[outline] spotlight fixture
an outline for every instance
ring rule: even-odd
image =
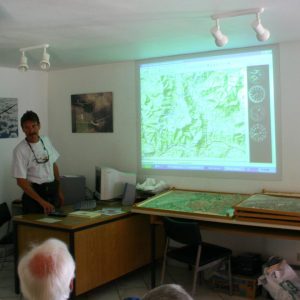
[[[40,63],[40,66],[43,71],[45,71],[49,70],[50,66],[50,60],[49,62],[50,56],[47,52],[46,50],[46,46],[43,51],[43,55],[42,59]]]
[[[25,53],[23,50],[21,55],[20,62],[20,63],[18,67],[19,70],[23,72],[27,71],[29,68],[28,64],[27,63],[27,56],[26,58]]]
[[[256,14],[256,19],[251,25],[255,32],[256,32],[256,36],[259,41],[266,41],[269,39],[270,35],[270,31],[264,27],[261,23],[260,15],[264,12],[264,8],[252,8],[254,9],[249,9],[233,11],[217,14],[212,15],[211,18],[212,19],[216,21],[216,26],[211,29],[211,34],[214,36],[216,45],[220,47],[222,47],[227,44],[228,40],[228,37],[226,36],[220,31],[219,20],[225,18],[229,18],[239,16],[252,14]]]
[[[211,32],[215,39],[215,42],[218,47],[222,47],[228,43],[228,37],[221,32],[219,23],[219,19],[216,19],[216,26],[214,26],[211,30]]]
[[[20,63],[18,67],[19,70],[22,71],[26,71],[30,68],[29,67],[27,63],[27,58],[25,54],[26,50],[27,51],[38,49],[43,49],[43,54],[42,59],[40,62],[40,67],[42,71],[48,71],[50,67],[50,63],[49,58],[50,60],[50,56],[47,52],[47,48],[49,47],[49,44],[44,44],[40,45],[23,48],[20,48],[21,56]]]
[[[257,13],[256,16],[256,20],[252,23],[252,27],[256,33],[256,36],[259,41],[265,41],[269,39],[270,35],[270,31],[267,29],[261,24],[260,13]]]

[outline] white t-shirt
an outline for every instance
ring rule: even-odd
[[[48,137],[42,136],[37,143],[30,143],[30,147],[25,139],[18,144],[15,148],[13,152],[13,156],[12,171],[13,177],[18,178],[22,178],[26,179],[31,182],[41,184],[46,182],[50,182],[54,181],[53,165],[59,157],[59,154],[53,146],[50,141]],[[49,157],[49,161],[45,163],[37,163],[36,158],[41,161],[48,155]],[[41,141],[42,138],[44,145],[44,147]]]

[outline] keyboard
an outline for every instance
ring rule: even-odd
[[[54,211],[50,213],[49,212],[48,216],[57,217],[66,217],[67,215],[65,212],[61,211]]]

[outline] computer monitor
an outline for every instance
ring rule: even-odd
[[[132,173],[122,172],[113,168],[96,166],[95,171],[95,197],[99,200],[108,200],[121,199],[123,195],[124,189],[126,183],[132,184],[136,185],[136,174]]]
[[[61,176],[60,177],[60,186],[64,195],[64,205],[67,205],[76,203],[85,200],[86,179],[84,176],[80,175],[63,175]]]

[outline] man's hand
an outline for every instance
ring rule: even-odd
[[[28,196],[37,202],[43,207],[44,213],[48,214],[49,213],[54,211],[54,206],[41,197],[39,195],[32,187],[30,182],[26,179],[22,178],[17,178],[17,183]]]
[[[46,214],[48,214],[55,211],[55,210],[54,206],[50,203],[44,200],[40,202],[40,205],[43,207],[45,215]]]

